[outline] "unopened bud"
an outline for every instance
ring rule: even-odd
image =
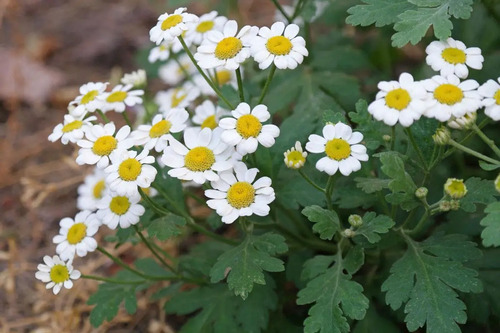
[[[432,137],[434,141],[437,145],[446,145],[450,141],[451,137],[450,131],[445,127],[443,126],[436,130],[436,132]]]
[[[351,229],[345,229],[342,234],[343,234],[343,237],[348,238],[352,238],[357,233]]]
[[[419,187],[415,192],[415,196],[419,199],[423,199],[427,196],[428,192],[428,189],[425,187]]]
[[[455,211],[459,209],[460,207],[460,201],[458,200],[451,200],[450,203],[450,208],[451,210],[455,210]]]
[[[451,205],[449,201],[442,201],[439,203],[439,207],[440,211],[445,212],[449,211],[451,209]]]
[[[463,117],[453,118],[448,121],[447,124],[450,128],[458,129],[459,130],[470,129],[476,121],[477,117],[477,113],[476,112],[472,112],[470,113],[466,113]]]
[[[348,216],[348,221],[351,226],[355,228],[359,228],[363,224],[363,220],[361,216],[355,214]]]
[[[392,138],[391,136],[386,134],[387,135],[383,135],[383,137],[382,137],[385,142],[389,142],[393,139]]]
[[[462,179],[450,178],[449,178],[444,185],[444,189],[445,193],[449,195],[451,198],[456,199],[460,199],[464,197],[466,195],[467,191],[466,185],[464,183]]]

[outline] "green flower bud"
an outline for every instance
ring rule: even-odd
[[[450,209],[455,211],[459,209],[460,207],[460,201],[458,200],[451,200],[450,203]]]
[[[355,228],[359,228],[363,223],[363,220],[361,216],[355,214],[348,216],[348,221],[351,226]]]
[[[426,198],[426,197],[428,193],[428,189],[425,187],[420,187],[415,191],[415,195],[418,199],[422,199]]]
[[[459,199],[463,198],[466,194],[467,193],[467,189],[462,179],[450,178],[449,178],[444,185],[444,189],[445,193],[449,195],[452,199]]]
[[[451,209],[451,205],[449,201],[443,201],[439,203],[439,207],[440,211],[445,212],[449,211]]]
[[[446,127],[442,126],[436,130],[436,132],[432,137],[434,141],[437,145],[447,145],[451,138],[451,136],[450,132]]]
[[[345,229],[342,233],[343,237],[348,238],[353,238],[351,237],[355,236],[356,232],[351,229]]]

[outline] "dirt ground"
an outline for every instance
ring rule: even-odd
[[[56,253],[52,238],[58,231],[60,218],[75,215],[76,189],[88,170],[76,165],[74,161],[76,152],[72,147],[50,142],[46,139],[56,124],[62,121],[68,102],[77,96],[79,86],[90,81],[116,81],[122,74],[136,69],[135,57],[138,49],[149,47],[148,32],[160,14],[166,10],[167,1],[151,0],[0,0],[0,259],[0,332],[174,332],[161,310],[162,303],[151,303],[145,294],[139,298],[137,314],[129,316],[122,309],[115,319],[96,330],[92,329],[87,317],[91,307],[85,304],[88,297],[98,287],[95,281],[78,280],[72,290],[64,290],[56,297],[34,278],[36,267],[44,255]],[[75,266],[86,275],[98,272],[104,275],[112,273],[115,268],[109,260],[95,253],[81,259],[75,259]],[[272,17],[273,9],[270,1],[240,1],[241,12],[265,20]],[[191,8],[197,14],[203,13],[203,8]],[[260,24],[247,17],[243,17],[243,21]],[[129,249],[125,246],[116,254],[123,254]]]

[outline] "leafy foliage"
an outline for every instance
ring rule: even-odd
[[[467,193],[460,201],[460,208],[465,211],[471,213],[475,212],[477,208],[475,204],[482,204],[486,205],[496,201],[495,197],[498,193],[495,189],[492,181],[478,178],[477,177],[473,177],[468,179],[464,183],[467,189]]]
[[[379,242],[381,238],[379,234],[387,233],[391,227],[395,226],[395,222],[389,217],[384,215],[378,215],[377,217],[375,212],[367,212],[363,217],[363,223],[356,231],[356,235],[360,235],[364,237],[371,243],[375,243]]]
[[[368,103],[364,100],[361,99],[356,102],[355,107],[356,112],[349,112],[349,117],[351,121],[357,124],[357,131],[360,131],[364,136],[364,142],[367,148],[374,150],[381,146],[383,143],[383,135],[385,127],[383,123],[374,121],[371,115],[367,111],[368,107]]]
[[[500,202],[493,202],[488,205],[485,210],[486,215],[480,222],[481,225],[485,227],[481,234],[482,242],[484,246],[500,246]]]
[[[340,222],[337,214],[333,211],[327,210],[315,205],[306,207],[302,210],[302,214],[306,216],[310,221],[314,223],[313,230],[314,231],[320,234],[320,238],[326,240],[331,240],[336,232],[340,229]]]
[[[180,235],[183,231],[179,228],[186,224],[185,219],[177,215],[173,214],[169,214],[162,217],[156,219],[152,221],[149,225],[147,229],[150,237],[155,237],[159,240],[163,241],[176,236]]]
[[[315,303],[309,310],[309,316],[304,322],[305,327],[304,331],[309,333],[320,332],[349,332],[349,325],[346,317],[361,320],[365,315],[369,300],[362,293],[363,287],[351,279],[353,274],[361,267],[364,261],[364,251],[359,247],[354,247],[348,253],[344,259],[340,251],[334,256],[317,256],[307,261],[304,266],[303,276],[304,280],[310,280],[305,288],[299,291],[298,295],[297,304],[301,305]]]

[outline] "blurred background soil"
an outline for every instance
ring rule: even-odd
[[[34,278],[36,267],[44,255],[52,255],[56,252],[51,238],[58,233],[60,218],[75,216],[76,190],[88,170],[75,164],[76,152],[73,147],[50,142],[46,139],[56,124],[62,121],[68,103],[78,95],[78,87],[90,81],[117,81],[122,74],[137,69],[135,60],[138,49],[151,47],[148,36],[149,29],[154,25],[159,14],[167,10],[168,1],[150,0],[0,0],[0,272],[0,332],[174,332],[161,310],[162,302],[152,303],[146,294],[139,297],[137,314],[130,316],[123,309],[115,319],[96,330],[92,329],[87,317],[91,307],[85,304],[88,297],[97,287],[96,281],[78,280],[72,290],[64,290],[56,297]],[[271,1],[246,1],[239,1],[242,22],[257,24],[269,23],[274,12]],[[115,268],[108,259],[93,253],[83,259],[75,258],[75,267],[86,274],[111,275]],[[126,259],[128,246],[122,246],[115,253]],[[196,14],[203,14],[204,8],[197,4],[189,9]],[[144,249],[134,249],[134,255],[139,256]],[[99,231],[101,240],[107,231]]]

